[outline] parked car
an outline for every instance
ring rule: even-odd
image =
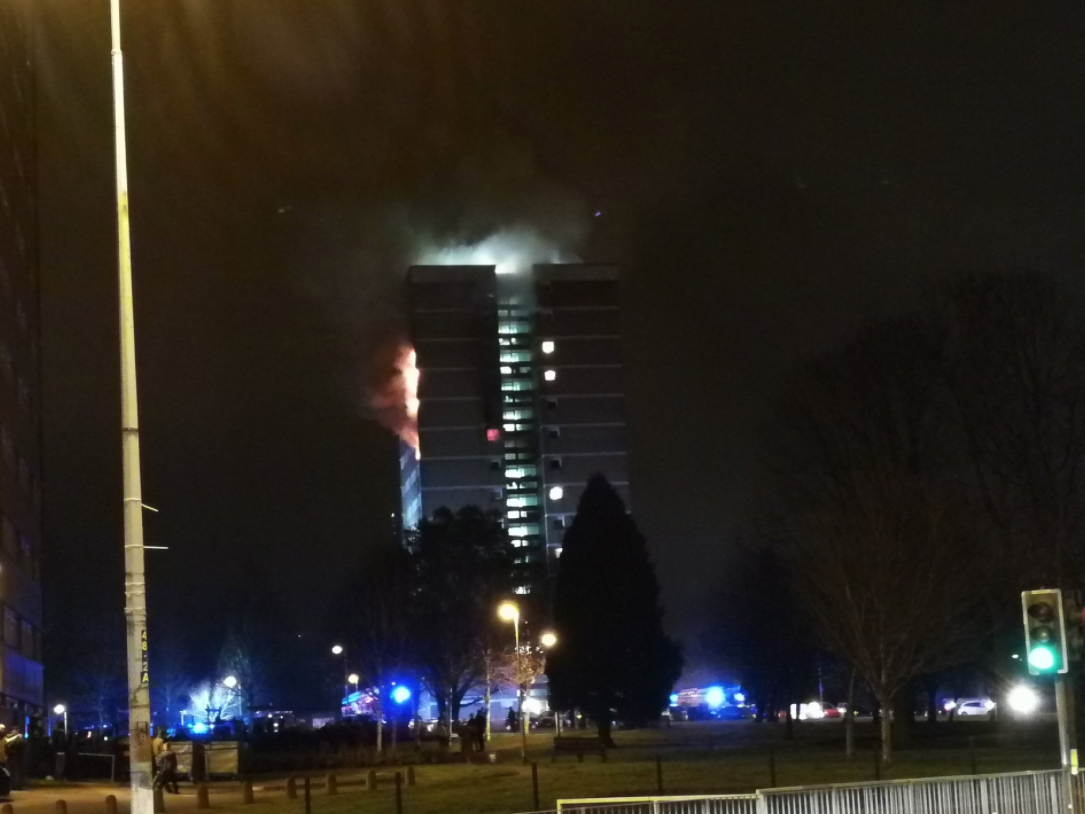
[[[735,706],[722,706],[716,712],[715,717],[720,720],[747,720],[750,716],[750,712],[748,708]]]
[[[689,712],[686,707],[678,706],[671,706],[667,712],[667,713],[672,721],[689,721]]]
[[[838,719],[844,716],[838,706],[826,703],[822,705],[823,717],[829,719]]]
[[[956,715],[960,717],[969,717],[986,716],[995,710],[995,702],[988,698],[970,698],[959,700],[956,705],[955,710]]]

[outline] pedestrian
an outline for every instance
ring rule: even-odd
[[[159,730],[152,741],[152,777],[157,777],[158,773],[160,769],[159,764],[159,757],[165,749],[165,738]]]
[[[477,750],[482,753],[486,748],[486,732],[487,714],[480,710],[477,716],[475,734],[477,746]]]
[[[177,780],[177,755],[173,752],[167,739],[164,739],[163,747],[158,756],[158,774],[155,780],[155,788],[161,788],[172,794],[179,794],[179,788]]]
[[[506,725],[506,726],[509,731],[515,732],[517,728],[517,718],[515,710],[510,705]]]

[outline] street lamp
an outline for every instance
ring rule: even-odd
[[[331,649],[332,654],[338,656],[343,654],[344,650],[343,646],[336,644]]]
[[[223,685],[229,689],[233,690],[237,688],[239,682],[235,675],[228,675],[222,681]]]
[[[546,631],[540,635],[540,643],[545,649],[550,649],[557,645],[558,640],[557,635],[552,631]]]
[[[527,757],[526,753],[527,741],[527,722],[524,716],[524,699],[523,674],[521,661],[520,638],[520,612],[517,604],[508,600],[498,607],[498,615],[503,621],[513,622],[514,628],[518,693],[518,714],[521,731],[521,753],[522,761],[526,764]]]
[[[63,716],[63,721],[65,739],[69,737],[68,724],[68,718],[66,706],[63,704],[58,704],[53,708],[53,712],[58,716]]]
[[[355,673],[351,673],[347,678],[348,683],[355,686],[357,690],[357,686],[360,682],[360,676]]]

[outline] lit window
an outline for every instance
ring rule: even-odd
[[[508,519],[512,520],[523,519],[526,513],[522,511],[518,510],[514,510],[507,512]]]
[[[555,549],[555,557],[560,557],[562,553],[563,549],[559,547]]]
[[[515,539],[511,541],[511,545],[515,548],[519,548],[523,546],[527,545],[526,541]],[[512,533],[510,531],[510,536]]]
[[[552,354],[555,350],[555,343],[552,341],[543,341],[541,347],[543,354]]]
[[[515,537],[523,537],[528,536],[528,532],[527,528],[522,526],[518,526],[509,529],[509,535]]]
[[[487,430],[486,436],[488,442],[496,442],[500,440],[501,434],[499,429],[491,428]]]
[[[530,586],[523,585],[525,586],[517,586],[515,589],[515,593],[521,595],[530,594]]]
[[[544,372],[544,379],[548,382],[552,382],[556,380],[556,371],[552,369],[549,369]]]
[[[512,374],[512,368],[509,366],[500,366],[500,373],[506,375]]]
[[[550,489],[549,494],[549,498],[552,500],[559,500],[563,498],[564,492],[562,486],[555,486]]]

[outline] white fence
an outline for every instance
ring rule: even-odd
[[[1072,776],[1059,770],[886,781],[879,782],[768,789],[745,795],[718,795],[558,800],[558,814],[1068,814],[1085,814],[1085,775]]]

